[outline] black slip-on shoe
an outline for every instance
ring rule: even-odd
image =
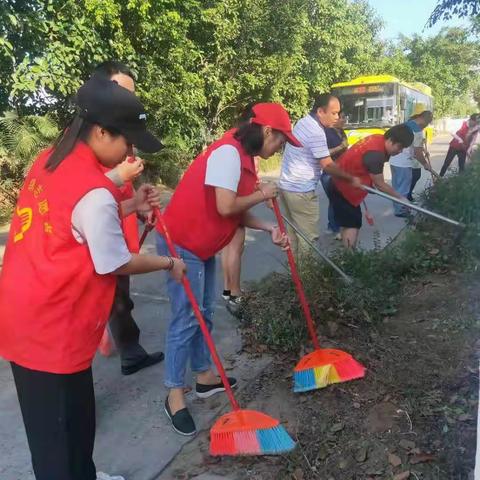
[[[165,402],[164,410],[172,425],[172,427],[175,431],[177,433],[184,436],[192,436],[196,434],[196,427],[194,421],[187,408],[184,408],[178,411],[173,415],[172,414],[170,409],[168,399],[168,395]]]
[[[135,373],[142,369],[152,366],[164,360],[164,352],[155,352],[148,355],[141,360],[134,364],[126,366],[122,365],[121,368],[121,373],[124,375],[130,375]]]
[[[222,382],[212,385],[208,385],[196,383],[196,388],[195,392],[198,398],[207,398],[215,394],[220,393],[225,391],[225,388]],[[234,388],[237,384],[237,380],[232,377],[227,377],[231,387]]]

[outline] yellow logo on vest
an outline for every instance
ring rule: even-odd
[[[21,227],[20,231],[14,235],[14,243],[18,242],[24,238],[24,234],[29,230],[32,224],[33,212],[31,208],[27,207],[21,209],[17,206],[16,213],[20,219]]]

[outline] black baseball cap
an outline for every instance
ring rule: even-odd
[[[127,141],[145,153],[153,153],[158,151],[162,148],[162,144],[154,135],[147,131],[146,124],[146,113],[143,105],[135,94],[108,79],[97,76],[93,76],[78,90],[75,101],[79,109],[79,116],[90,122],[101,126],[125,137]]]

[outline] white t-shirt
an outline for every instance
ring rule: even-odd
[[[87,244],[97,274],[108,274],[130,261],[132,256],[126,244],[118,213],[118,205],[112,194],[105,188],[97,188],[90,191],[79,200],[72,212],[71,221],[73,234],[78,243]]]
[[[424,136],[423,130],[418,132],[414,132],[414,140],[411,146],[406,148],[401,152],[395,156],[391,156],[389,161],[390,165],[403,168],[420,168],[421,164],[415,159],[414,152],[414,148],[419,148],[423,146]]]
[[[237,192],[239,182],[241,175],[241,160],[239,151],[232,145],[222,145],[211,152],[209,157],[207,160],[207,165],[205,179],[205,185],[222,188]]]
[[[292,192],[301,193],[305,193],[316,189],[322,171],[319,160],[330,156],[324,129],[318,121],[309,114],[298,121],[293,129],[293,133],[297,139],[301,142],[302,147],[295,147],[287,142],[283,156],[279,185],[281,189]]]

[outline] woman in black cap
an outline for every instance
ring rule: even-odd
[[[82,85],[77,95],[79,112],[69,128],[55,146],[39,155],[27,176],[19,197],[11,227],[0,278],[0,355],[10,361],[31,453],[34,472],[37,480],[97,480],[97,475],[92,457],[95,433],[95,408],[91,364],[111,309],[115,287],[115,276],[142,273],[166,269],[178,282],[186,270],[182,260],[160,256],[131,254],[126,246],[120,224],[120,217],[136,210],[146,212],[158,203],[158,195],[150,185],[142,186],[132,200],[120,202],[119,190],[104,174],[102,167],[111,168],[123,161],[134,145],[145,152],[158,151],[161,143],[146,130],[146,116],[143,106],[134,94],[111,81],[95,78]],[[113,478],[102,473],[98,478]]]

